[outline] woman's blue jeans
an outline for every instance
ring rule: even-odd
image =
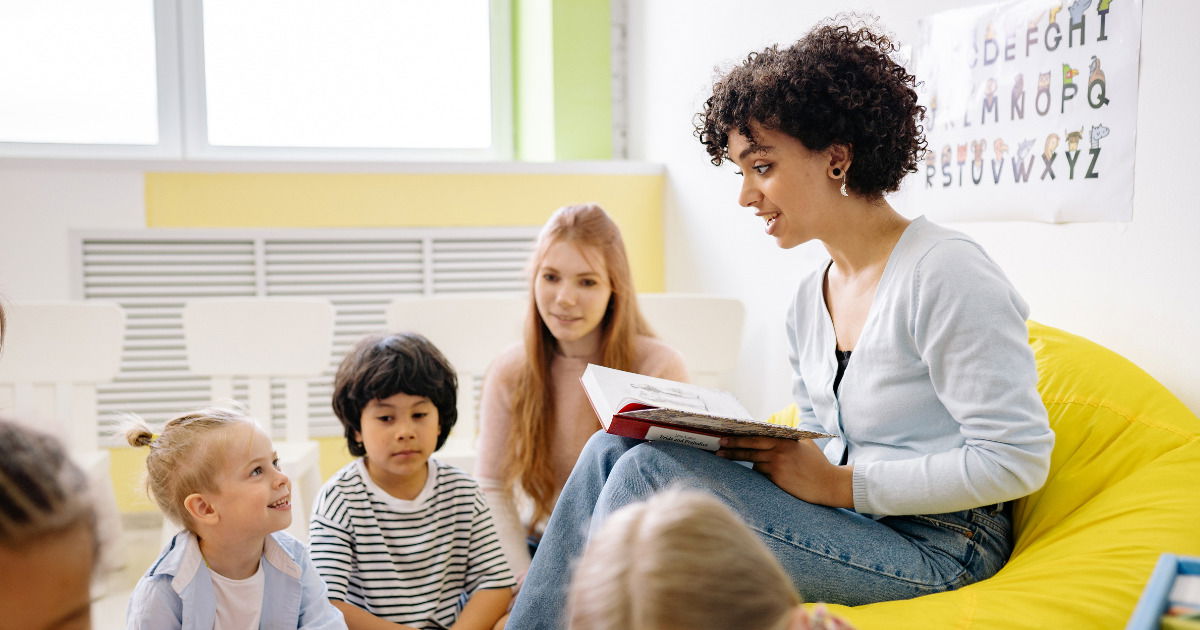
[[[506,626],[521,630],[556,630],[565,626],[567,593],[574,561],[580,556],[592,528],[600,526],[609,514],[627,504],[641,501],[670,486],[706,490],[730,506],[772,551],[805,600],[854,605],[907,598],[954,589],[991,576],[1005,563],[1011,551],[1011,522],[1003,507],[993,506],[945,514],[871,518],[850,510],[810,504],[791,496],[756,471],[703,450],[664,442],[645,442],[598,432],[589,440],[559,498]]]

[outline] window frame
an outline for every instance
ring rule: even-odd
[[[153,0],[156,50],[159,142],[155,145],[0,142],[0,158],[101,159],[200,162],[439,162],[508,161],[514,158],[513,118],[511,0],[489,0],[492,92],[491,126],[492,146],[479,149],[398,148],[344,148],[219,146],[208,143],[203,40],[203,0]]]

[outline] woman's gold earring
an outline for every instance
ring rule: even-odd
[[[840,194],[845,197],[849,197],[846,185],[846,179],[843,175],[842,182],[840,188]]]

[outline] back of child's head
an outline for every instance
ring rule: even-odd
[[[85,475],[70,459],[59,441],[53,437],[8,420],[0,419],[0,545],[15,550],[24,548],[40,539],[82,526],[88,528],[95,541],[95,515],[91,492]]]
[[[252,420],[236,410],[212,407],[183,414],[166,422],[161,434],[155,435],[141,419],[131,419],[126,435],[128,444],[151,449],[146,459],[147,475],[146,479],[147,489],[164,515],[186,529],[194,531],[194,524],[184,505],[186,497],[194,493],[212,492],[216,490],[218,473],[225,460],[224,430],[232,427],[253,424]]]
[[[0,419],[0,628],[71,628],[90,627],[91,589],[101,552],[91,489],[84,472],[74,464],[59,441],[53,437],[14,422]]]
[[[773,630],[786,628],[793,609],[800,601],[791,581],[768,550],[729,508],[710,495],[696,491],[668,490],[644,502],[629,505],[612,514],[590,541],[574,573],[568,605],[571,630],[648,630],[657,629],[722,630],[733,628],[748,630]]]
[[[363,409],[373,400],[382,400],[397,394],[427,397],[438,410],[439,434],[435,449],[443,446],[457,420],[457,374],[447,359],[428,339],[417,333],[405,333],[372,335],[360,340],[342,361],[335,376],[332,408],[343,426],[349,452],[356,457],[367,454],[357,435],[361,430]]]

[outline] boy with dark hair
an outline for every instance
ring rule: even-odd
[[[343,426],[349,452],[359,457],[335,474],[320,491],[310,525],[310,549],[315,566],[328,585],[332,603],[342,611],[351,630],[376,627],[429,628],[500,628],[515,582],[501,551],[489,510],[475,481],[462,471],[430,457],[445,442],[456,420],[456,373],[439,350],[420,334],[403,333],[368,337],[359,342],[342,361],[335,378],[332,407]]]

